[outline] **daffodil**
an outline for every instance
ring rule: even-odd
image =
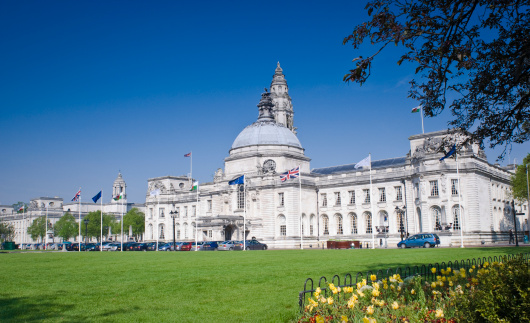
[[[372,281],[376,281],[377,277],[376,275],[372,274],[370,277],[370,278]]]
[[[367,314],[372,315],[374,313],[374,309],[373,305],[371,305],[367,307],[366,312]]]
[[[380,295],[380,291],[378,289],[374,289],[372,290],[372,294],[374,297],[378,297]]]
[[[431,267],[431,271],[434,275],[436,273],[437,269],[433,267],[432,269]]]
[[[398,305],[397,301],[394,301],[392,304],[392,309],[397,310],[399,307],[399,303]]]
[[[347,316],[343,315],[341,317],[341,323],[345,323],[349,321],[348,320]]]
[[[328,297],[327,301],[329,305],[332,305],[334,301],[332,297]]]
[[[415,290],[413,288],[411,291],[412,296],[413,295],[415,294]]]
[[[442,309],[437,309],[435,313],[436,318],[440,318],[444,317],[444,314]]]
[[[325,323],[325,319],[321,316],[316,316],[316,323]]]

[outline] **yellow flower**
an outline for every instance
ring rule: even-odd
[[[451,272],[451,268],[449,267],[446,269],[447,273],[450,273]]]
[[[327,301],[325,297],[321,297],[320,299],[321,303],[326,303]]]
[[[374,289],[379,289],[380,287],[379,283],[375,282],[374,283],[373,281],[372,286]]]
[[[412,296],[413,295],[415,294],[415,290],[413,288],[411,291]]]
[[[437,269],[433,267],[432,269],[431,267],[431,271],[434,275],[436,273]]]
[[[357,292],[360,297],[364,297],[365,295],[362,291],[358,290],[357,291]]]
[[[372,295],[376,297],[378,297],[380,295],[380,291],[377,289],[373,289],[372,291]]]
[[[398,301],[394,301],[392,304],[392,309],[397,310],[399,307],[398,303],[396,302]]]
[[[316,316],[316,323],[325,323],[325,319],[321,316]]]
[[[334,301],[332,297],[328,297],[327,301],[329,305],[332,305]]]
[[[488,262],[484,262],[483,267],[485,268],[489,266],[489,263]]]
[[[356,297],[354,298],[355,295],[354,295],[349,299],[347,304],[348,308],[352,309],[355,305],[357,303],[357,299]]]
[[[475,269],[476,268],[475,265],[472,265],[472,268]]]
[[[441,280],[439,283],[439,286],[443,287],[444,285],[444,284]]]
[[[373,275],[373,273],[370,277],[371,280],[374,281],[377,279],[376,275]]]
[[[432,282],[431,284],[431,288],[434,288],[432,289],[436,288],[436,282]]]
[[[348,320],[347,316],[343,315],[341,317],[341,323],[345,323],[349,321]]]
[[[449,281],[449,286],[453,287],[451,286],[453,286],[453,282],[451,281]]]
[[[437,309],[435,313],[436,318],[439,318],[444,317],[444,314],[442,309]]]
[[[466,287],[468,287],[469,289],[470,285],[469,282],[468,284],[467,282]]]
[[[374,313],[374,309],[373,305],[371,305],[367,307],[366,312],[367,314],[372,315]]]
[[[364,286],[368,283],[367,282],[366,279],[363,279],[361,283],[363,287]]]
[[[445,275],[446,273],[444,269],[442,267],[441,271],[442,275]]]
[[[401,289],[401,286],[398,286],[397,289],[399,291],[401,291],[402,287]]]
[[[371,317],[369,318],[365,316],[363,319],[363,323],[377,323],[376,319]]]
[[[472,273],[473,272],[473,268],[470,268],[469,271],[469,273]]]
[[[362,284],[360,282],[356,284],[357,289],[358,289],[362,288]]]
[[[395,286],[393,284],[389,287],[393,290],[395,289]]]
[[[383,287],[385,290],[388,289],[388,285],[386,284],[384,284]]]
[[[335,287],[333,283],[330,283],[329,286],[330,289],[334,289]]]

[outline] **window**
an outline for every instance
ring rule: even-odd
[[[441,230],[442,229],[441,224],[441,210],[438,208],[433,206],[432,211],[434,226],[434,230],[437,231]]]
[[[322,199],[322,206],[325,207],[327,206],[327,195],[326,193],[322,193],[321,195]]]
[[[196,216],[196,207],[194,204],[192,207],[192,216]]]
[[[164,216],[164,209],[162,208],[163,209],[159,209],[159,217],[163,218]]]
[[[282,192],[283,193],[278,193],[278,199],[280,208],[281,207],[285,206],[284,201],[285,203],[284,197],[284,193]]]
[[[207,206],[208,212],[211,212],[212,210],[212,200],[207,200]]]
[[[310,217],[310,235],[313,235],[314,233],[314,226],[315,216],[312,214]]]
[[[188,206],[184,206],[184,217],[187,217],[188,215]]]
[[[394,189],[395,187],[396,197],[396,201],[402,201],[402,187],[400,186],[395,186]]]
[[[349,197],[350,203],[348,204],[354,205],[355,203],[355,191],[349,191]]]
[[[350,214],[351,230],[351,234],[357,234],[358,232],[357,226],[358,228],[357,221],[357,215],[355,214]]]
[[[366,233],[372,233],[372,217],[370,213],[366,212],[365,215],[365,223]]]
[[[323,233],[324,235],[328,235],[329,233],[329,220],[326,214],[322,216],[323,228]]]
[[[370,190],[368,189],[363,189],[364,197],[364,203],[370,203]]]
[[[451,192],[452,196],[458,196],[458,179],[451,179]]]
[[[237,208],[240,209],[244,209],[245,205],[244,204],[245,201],[244,196],[244,185],[240,184],[238,187],[237,202]]]
[[[152,219],[153,217],[153,208],[149,208],[149,218]]]
[[[160,225],[159,239],[165,239],[164,234],[164,226],[162,225]]]
[[[281,215],[278,216],[279,234],[281,236],[286,236],[286,220],[285,216]]]
[[[175,208],[176,218],[179,218],[180,214],[180,207],[177,207]]]
[[[379,188],[379,202],[386,202],[386,195],[385,188]]]
[[[453,230],[459,230],[461,229],[460,218],[460,209],[458,205],[454,205],[452,209],[453,221]]]
[[[184,235],[184,239],[187,239],[188,237],[188,224],[186,223],[183,224]]]
[[[340,206],[341,204],[341,197],[340,192],[335,192],[335,206]]]
[[[208,230],[208,238],[211,239],[212,239],[213,235],[213,230]]]
[[[438,181],[436,180],[432,181],[430,181],[431,194],[429,195],[432,197],[438,197],[439,195],[438,185]]]
[[[336,215],[337,234],[343,234],[343,219],[341,215],[339,214]]]
[[[180,240],[180,224],[177,223],[175,228],[176,232],[175,230],[176,234],[176,240]]]

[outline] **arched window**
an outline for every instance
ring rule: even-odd
[[[323,234],[325,235],[329,235],[329,220],[328,216],[324,214],[323,216],[322,214]]]
[[[435,206],[431,208],[431,212],[435,231],[439,231],[442,229],[441,222],[441,211],[439,207]]]
[[[184,239],[187,239],[188,237],[188,224],[185,222],[183,225]]]
[[[244,186],[243,184],[239,184],[237,192],[238,192],[237,196],[237,200],[238,204],[237,203],[238,209],[244,209],[245,205],[244,204],[245,201],[244,196]]]
[[[194,240],[196,235],[196,231],[197,231],[195,226],[195,222],[192,222],[191,225],[192,235],[191,235]]]
[[[358,229],[357,216],[355,213],[350,213],[350,218],[351,230],[351,234],[356,234],[358,233]]]
[[[335,214],[336,229],[336,233],[339,234],[343,234],[343,219],[341,214]]]
[[[309,233],[312,237],[314,234],[315,215],[311,214],[310,219],[310,233]]]
[[[372,225],[372,216],[370,212],[366,212],[364,213],[365,227],[365,232],[367,233],[371,233],[373,232]]]
[[[153,226],[154,225],[150,224],[148,226],[148,235],[149,239],[153,239],[154,238],[153,231]]]
[[[453,230],[460,230],[461,228],[461,209],[458,204],[452,207],[453,223]]]
[[[175,228],[176,232],[175,231],[176,235],[176,240],[180,240],[180,232],[181,234],[180,228],[180,224],[177,223]]]
[[[286,236],[286,219],[284,215],[279,215],[277,219],[278,227],[278,235],[281,236]]]
[[[388,214],[386,211],[379,211],[379,229],[376,231],[381,232],[388,232],[389,227],[389,223]]]
[[[307,218],[306,214],[303,213],[302,216],[302,226],[301,230],[302,228],[302,233],[303,235],[307,235],[307,231],[306,233],[307,228],[306,221],[307,223]]]
[[[160,224],[159,227],[159,239],[165,239],[164,232],[164,224]]]

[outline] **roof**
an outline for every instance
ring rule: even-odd
[[[364,170],[360,168],[356,169],[355,166],[357,164],[345,164],[347,165],[334,166],[314,169],[310,172],[313,174],[328,175],[340,173],[352,172]],[[382,168],[405,165],[406,161],[406,157],[398,157],[394,158],[379,160],[372,161],[372,169]]]

